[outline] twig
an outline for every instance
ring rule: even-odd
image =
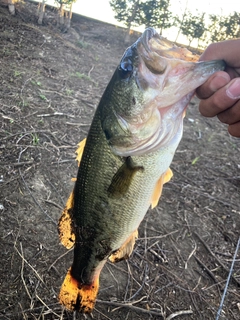
[[[134,306],[133,307],[133,303],[122,303],[114,302],[99,300],[98,299],[96,300],[98,303],[102,303],[105,304],[119,307],[123,307],[128,308],[134,311],[143,313],[155,315],[159,316],[163,318],[163,315],[161,313],[154,311],[148,310]]]
[[[75,248],[72,248],[70,249],[60,256],[52,263],[48,269],[48,271],[54,266],[56,262],[66,255],[74,249]]]
[[[232,274],[234,266],[236,259],[240,244],[240,236],[238,240],[238,241],[234,255],[231,266],[229,272],[226,284],[224,290],[223,294],[218,311],[217,313],[216,320],[218,320],[222,311],[224,301],[226,296],[229,283],[232,276]]]
[[[152,249],[150,247],[149,251],[157,258],[163,263],[166,263],[166,261],[156,252]]]
[[[124,303],[127,300],[128,300],[132,299],[130,298],[127,299],[127,297],[128,291],[129,293],[129,297],[131,297],[133,288],[133,280],[139,287],[140,285],[140,284],[134,277],[131,269],[130,264],[128,260],[125,260],[127,267],[127,272],[128,278],[126,287],[125,292],[124,299]],[[131,283],[131,287],[130,285]]]
[[[20,241],[21,254],[22,258],[21,274],[21,278],[26,291],[28,296],[31,302],[32,298],[26,285],[26,284],[23,273],[24,271],[24,260],[25,260],[23,255],[23,251],[22,244]]]
[[[210,248],[200,236],[195,232],[194,233],[205,247],[210,254],[214,257],[222,268],[228,273],[229,273],[229,269],[224,265],[212,251]],[[240,286],[240,280],[239,282],[237,278],[232,275],[232,278],[237,285]]]
[[[0,165],[7,165],[9,166],[18,167],[26,165],[30,165],[34,163],[34,161],[27,161],[25,162],[19,162],[15,163],[5,162],[0,162]]]
[[[214,280],[214,282],[220,286],[220,284],[217,280],[213,273],[205,266],[207,265],[204,265],[202,261],[195,255],[194,256],[194,257],[201,267],[205,270],[206,270],[206,271],[210,277]]]
[[[193,314],[193,311],[191,310],[184,310],[176,312],[175,312],[170,315],[165,319],[168,320],[172,319],[181,315],[192,314]]]
[[[14,243],[14,248],[17,252],[19,255],[24,261],[33,271],[39,280],[43,283],[44,283],[43,279],[41,277],[38,273],[29,263],[23,256],[19,251],[16,246],[16,243]]]
[[[105,318],[109,320],[113,320],[104,314],[99,310],[95,308],[93,309]]]
[[[146,296],[142,296],[139,300],[136,300],[129,304],[135,304],[141,302],[142,300],[148,298]],[[112,308],[111,312],[114,312],[120,309],[122,307],[117,307],[113,309]]]
[[[90,124],[76,123],[66,122],[63,124],[66,124],[76,126],[83,127],[84,126],[89,127],[90,125]]]
[[[39,117],[50,117],[59,116],[63,116],[75,118],[75,116],[73,115],[68,114],[60,112],[53,112],[55,113],[47,114],[41,114],[36,116]]]
[[[2,141],[5,140],[11,139],[16,136],[20,136],[20,137],[17,142],[18,143],[23,137],[23,136],[35,134],[43,133],[51,135],[58,144],[61,145],[60,141],[55,137],[53,132],[46,130],[33,130],[35,131],[30,131],[20,132],[1,138]]]
[[[49,307],[36,293],[36,298],[47,308],[50,312],[59,318],[62,317],[60,316],[51,309]]]
[[[90,75],[94,68],[94,64],[89,71],[88,73],[88,77],[90,77]]]
[[[148,274],[148,267],[146,263],[145,268],[145,272],[143,281],[139,289],[128,299],[129,301],[134,299],[141,291],[146,283],[146,281]]]
[[[140,240],[144,240],[148,239],[146,240],[155,239],[159,239],[164,238],[168,236],[176,233],[180,231],[178,230],[174,230],[176,231],[173,231],[167,234],[159,236],[145,237],[141,238],[137,238],[136,241]]]
[[[61,210],[63,210],[63,207],[54,202],[49,200],[45,200],[46,203],[51,204],[56,207],[60,209]]]

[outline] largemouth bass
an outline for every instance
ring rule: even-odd
[[[215,72],[224,68],[223,61],[196,62],[196,57],[187,50],[173,46],[165,39],[159,36],[153,28],[148,28],[136,42],[126,50],[116,70],[103,95],[94,116],[87,138],[80,145],[78,151],[79,169],[74,189],[69,198],[59,222],[59,231],[61,242],[68,248],[74,247],[74,259],[61,288],[59,296],[60,301],[67,309],[90,313],[94,307],[99,285],[99,275],[107,259],[116,262],[129,257],[133,249],[139,225],[150,206],[155,207],[161,195],[163,184],[171,179],[172,173],[169,168],[176,149],[182,136],[184,114],[187,106],[194,93],[194,90],[204,82]]]

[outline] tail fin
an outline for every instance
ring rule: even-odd
[[[93,283],[89,285],[77,283],[79,282],[73,278],[71,274],[71,267],[68,271],[59,293],[59,299],[60,303],[64,305],[67,309],[72,311],[76,310],[83,313],[91,313],[94,307],[99,287],[99,275],[94,279]]]

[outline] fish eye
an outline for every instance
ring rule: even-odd
[[[126,61],[122,61],[119,66],[118,70],[119,70],[120,77],[123,79],[127,79],[128,78],[132,75],[133,71],[133,67],[132,63],[129,59]]]

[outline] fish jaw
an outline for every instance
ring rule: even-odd
[[[182,123],[183,115],[188,104],[195,92],[195,89],[203,83],[215,72],[224,68],[224,61],[195,62],[196,58],[194,59],[187,49],[179,48],[175,46],[170,47],[170,43],[165,39],[158,35],[153,28],[149,28],[144,32],[142,36],[134,45],[127,49],[120,63],[119,68],[124,71],[124,75],[123,79],[117,79],[116,84],[122,91],[122,95],[131,96],[133,103],[128,99],[122,98],[123,103],[113,105],[108,109],[109,113],[105,116],[103,114],[103,129],[110,146],[114,154],[125,157],[132,156],[139,156],[147,154],[154,151],[175,139],[174,135],[181,136]],[[119,89],[115,87],[111,92],[108,92],[109,100],[115,101],[114,96]],[[125,89],[123,83],[127,84],[129,88]]]

